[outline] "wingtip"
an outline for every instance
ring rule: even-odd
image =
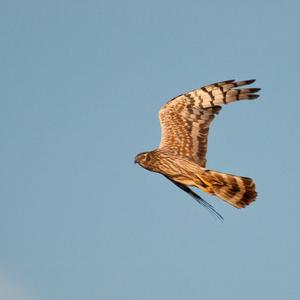
[[[248,96],[249,98],[248,99],[252,100],[256,99],[261,95],[253,94],[249,94]]]
[[[251,84],[255,82],[257,80],[255,79],[248,79],[250,80],[246,80],[244,81],[248,84]]]
[[[252,89],[253,93],[259,92],[261,89],[262,88],[254,88]]]

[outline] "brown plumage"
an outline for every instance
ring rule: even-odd
[[[196,187],[207,193],[216,196],[237,208],[242,208],[254,201],[256,197],[255,184],[251,178],[232,175],[206,169],[206,157],[209,126],[215,115],[219,113],[222,105],[240,100],[255,99],[260,95],[254,94],[261,89],[255,88],[236,88],[241,86],[253,83],[255,80],[238,81],[228,80],[209,85],[178,96],[166,103],[160,110],[159,115],[162,132],[161,141],[159,147],[153,151],[140,153],[135,157],[135,162],[150,171],[160,173],[170,180],[180,188],[189,194],[200,203],[216,214],[220,219],[222,216],[216,212],[212,206],[191,190],[188,186]]]

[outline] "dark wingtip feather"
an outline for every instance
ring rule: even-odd
[[[181,189],[187,193],[195,200],[204,207],[212,214],[216,217],[221,221],[225,221],[224,220],[223,216],[216,211],[213,206],[200,197],[200,196],[190,189],[189,187],[175,181],[168,177],[169,176],[164,175],[164,176]]]
[[[195,200],[209,211],[213,216],[217,217],[220,221],[224,221],[224,219],[222,215],[216,211],[212,205],[207,202],[198,195],[195,192],[194,195],[189,194],[195,199]]]
[[[245,80],[246,85],[247,84],[251,84],[255,82],[257,80],[255,79],[248,79],[250,80]]]
[[[249,93],[255,93],[260,91],[262,89],[260,88],[248,88],[247,91]]]
[[[254,94],[250,94],[246,96],[248,96],[248,99],[255,99],[259,97],[261,95]]]

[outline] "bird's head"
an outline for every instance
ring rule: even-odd
[[[137,154],[135,157],[135,158],[134,162],[139,164],[141,166],[145,168],[147,167],[149,160],[150,162],[150,157],[149,153],[151,152],[144,152]]]

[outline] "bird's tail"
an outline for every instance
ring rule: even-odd
[[[203,190],[211,194],[215,195],[228,203],[237,208],[242,208],[248,205],[254,201],[257,195],[255,188],[255,183],[251,178],[238,176],[219,172],[210,170],[206,170],[203,172],[201,172],[200,178],[201,182],[199,187]]]

